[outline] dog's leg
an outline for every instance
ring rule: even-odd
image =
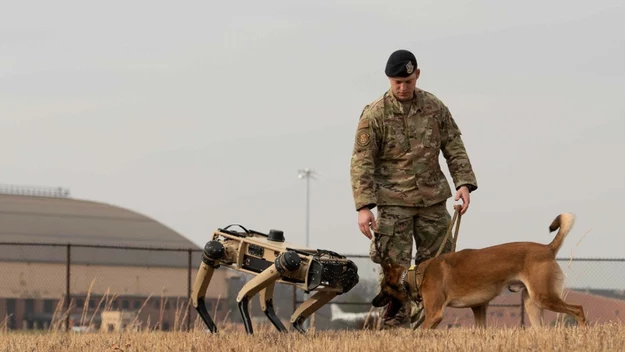
[[[426,309],[425,319],[421,327],[424,329],[434,329],[439,325],[443,318],[443,315],[442,308],[439,308],[439,310],[433,312],[433,314],[428,316],[427,309],[426,307]]]
[[[539,327],[543,325],[543,309],[539,307],[535,304],[533,300],[530,296],[527,289],[523,289],[522,292],[522,297],[525,310],[527,313],[532,327]]]
[[[586,326],[586,320],[582,305],[575,305],[567,303],[558,296],[554,294],[552,294],[540,302],[540,305],[544,308],[556,312],[569,314],[575,318],[580,326]]]
[[[425,316],[424,323],[420,326],[424,329],[435,329],[440,323],[442,321],[445,308],[445,303],[442,297],[431,295],[431,300],[424,296],[423,299],[423,304]]]
[[[474,315],[476,327],[485,328],[486,328],[487,318],[487,310],[488,304],[484,304],[479,306],[471,307],[472,310]]]
[[[531,284],[533,290],[530,294],[534,302],[538,307],[560,313],[565,313],[575,317],[579,325],[586,326],[585,314],[581,305],[572,305],[562,300],[561,295],[562,289],[564,282],[564,274],[558,264],[554,262],[548,266],[540,268],[541,271],[544,270],[545,275],[539,278],[537,277]]]

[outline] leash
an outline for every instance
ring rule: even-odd
[[[416,289],[418,293],[416,298],[412,298],[418,305],[422,300],[421,295],[419,291],[424,274],[425,268],[419,263],[410,267],[407,271],[403,273],[402,282],[405,281],[410,285]],[[434,258],[440,255],[450,235],[455,223],[455,233],[452,242],[451,252],[455,252],[461,219],[462,214],[460,213],[461,205],[455,205],[454,208],[455,211],[449,227],[445,236]],[[420,321],[417,321],[413,328],[414,330],[423,323],[424,316],[421,316]],[[413,275],[408,275],[411,271]]]
[[[454,208],[455,211],[449,227],[447,232],[434,258],[440,255],[452,231],[455,222],[456,227],[454,236],[452,241],[452,245],[451,252],[455,252],[456,245],[458,236],[459,230],[462,214],[460,213],[461,205],[455,205]]]
[[[440,255],[445,244],[450,235],[455,223],[455,233],[452,241],[452,245],[451,252],[455,252],[456,245],[458,236],[461,219],[462,214],[460,213],[461,207],[460,205],[455,205],[454,208],[455,211],[451,222],[447,232],[434,258]],[[423,275],[424,268],[417,264],[411,266],[404,274],[402,281],[406,280],[411,281],[415,288],[418,288]],[[414,275],[407,275],[410,271]]]

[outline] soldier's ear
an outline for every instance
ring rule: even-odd
[[[374,297],[371,303],[373,307],[383,307],[387,305],[391,301],[391,297],[386,294],[382,291],[375,296],[377,297]]]

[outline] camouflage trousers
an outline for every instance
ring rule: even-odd
[[[411,265],[411,261],[413,250],[413,244],[416,248],[416,264],[434,256],[440,247],[451,222],[451,216],[446,207],[446,200],[437,204],[427,207],[378,206],[378,216],[376,220],[377,228],[371,241],[370,248],[370,257],[372,261],[379,264],[392,261],[407,268]],[[422,312],[422,308],[411,302],[403,302],[402,309],[398,312],[394,321],[390,321],[389,325],[396,324],[402,325],[409,320],[414,323]],[[452,245],[451,235],[443,247],[442,254],[451,251]],[[380,270],[379,278],[380,282],[383,276],[382,270]]]

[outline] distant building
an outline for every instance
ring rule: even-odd
[[[187,320],[189,269],[189,251],[158,251],[76,247],[80,245],[129,246],[134,247],[182,249],[201,249],[180,234],[152,219],[132,211],[108,204],[69,198],[66,192],[0,188],[0,243],[0,268],[0,327],[7,326],[12,329],[46,328],[55,323],[64,323],[68,255],[67,246],[51,247],[43,244],[73,245],[69,253],[70,267],[69,275],[71,303],[70,326],[100,329],[100,314],[103,310],[131,312],[137,317],[133,322],[152,328],[167,330],[184,326]],[[207,304],[216,321],[224,318],[229,308],[227,303],[230,272],[218,269],[213,277],[207,293]],[[191,284],[194,280],[201,258],[201,252],[197,251],[191,255]],[[191,306],[191,323],[195,323],[197,315]],[[27,243],[39,246],[21,245]]]

